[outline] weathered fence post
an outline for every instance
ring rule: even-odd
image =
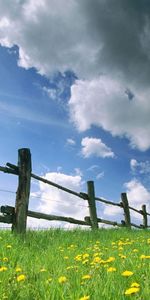
[[[18,233],[25,233],[26,231],[27,214],[29,201],[30,189],[31,169],[31,154],[29,149],[25,148],[18,150],[18,168],[19,172],[18,185],[15,207],[15,216],[14,221],[11,229]]]
[[[92,229],[96,229],[98,228],[98,224],[97,215],[96,208],[95,197],[94,182],[92,181],[88,181],[87,183],[88,197],[89,211],[90,215],[91,227]]]
[[[147,228],[148,224],[147,212],[146,211],[146,205],[142,205],[142,209],[143,221],[143,228]]]
[[[122,206],[124,210],[125,222],[125,226],[129,228],[131,228],[131,226],[130,213],[129,206],[127,196],[127,194],[125,193],[121,193]]]

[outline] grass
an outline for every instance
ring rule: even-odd
[[[112,300],[122,300],[127,299],[146,300],[150,300],[150,232],[142,230],[109,229],[100,229],[94,232],[80,230],[66,231],[53,229],[46,231],[28,231],[26,236],[16,236],[9,231],[0,231],[0,299],[19,300]]]

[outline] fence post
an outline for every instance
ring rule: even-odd
[[[26,231],[27,214],[29,201],[30,190],[31,170],[31,156],[30,149],[24,148],[18,150],[18,168],[19,172],[18,185],[15,207],[15,216],[14,221],[11,229],[18,233],[25,233]]]
[[[131,228],[131,226],[130,213],[129,206],[127,196],[127,194],[125,193],[121,193],[122,205],[122,206],[124,210],[125,222],[125,226],[129,228]]]
[[[88,181],[87,183],[88,197],[89,211],[90,215],[91,227],[93,229],[97,229],[98,227],[97,215],[96,208],[95,199],[95,195],[94,182],[92,181]]]
[[[148,224],[147,214],[146,209],[146,205],[142,205],[142,209],[143,221],[143,228],[147,228]]]

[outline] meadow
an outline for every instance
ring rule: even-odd
[[[146,300],[150,300],[150,232],[145,230],[109,229],[101,229],[92,232],[87,230],[82,230],[78,229],[70,231],[65,231],[61,229],[52,229],[44,231],[28,231],[25,236],[18,236],[7,230],[0,230],[0,299],[17,300],[96,300],[123,300],[127,299]]]

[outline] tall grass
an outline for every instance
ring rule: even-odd
[[[89,300],[122,300],[127,299],[146,300],[150,300],[150,231],[145,231],[118,229],[101,229],[93,232],[80,230],[66,231],[53,229],[45,231],[28,231],[26,236],[17,236],[8,231],[0,231],[0,299],[19,300]]]

